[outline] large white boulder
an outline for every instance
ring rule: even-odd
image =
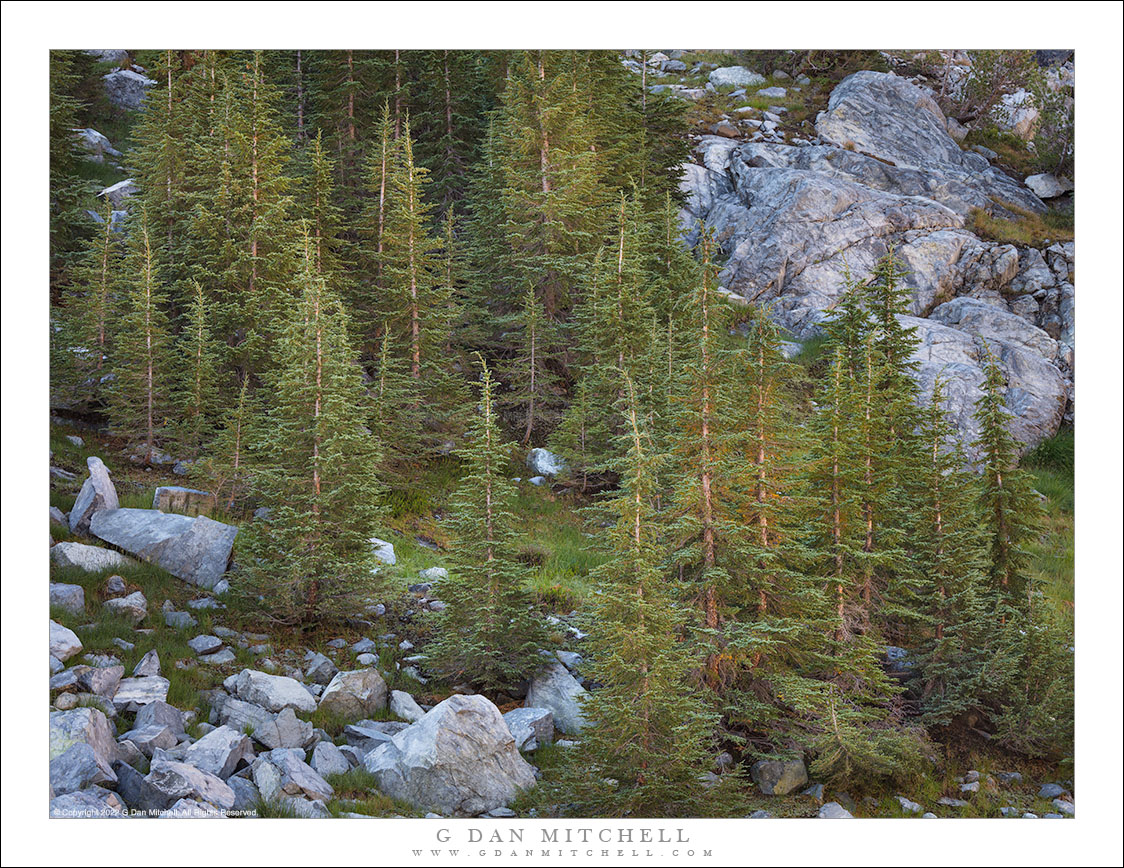
[[[268,711],[279,712],[286,708],[308,712],[314,711],[317,706],[316,699],[303,684],[290,677],[270,674],[256,670],[245,669],[233,678],[233,693],[237,698],[249,703],[260,706]]]
[[[513,738],[497,708],[486,697],[454,695],[437,705],[420,720],[402,731],[367,755],[364,766],[376,777],[380,791],[424,809],[448,815],[474,816],[508,805],[520,790],[534,786],[535,778],[532,768],[519,754]]]

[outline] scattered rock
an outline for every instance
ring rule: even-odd
[[[765,83],[765,77],[742,66],[729,66],[713,69],[709,75],[709,81],[715,88],[724,87],[750,87]]]
[[[140,707],[156,701],[166,702],[168,689],[170,684],[167,679],[157,676],[122,678],[113,698],[113,703],[118,711],[134,711]]]
[[[95,456],[91,456],[86,459],[89,473],[69,514],[69,526],[73,533],[88,534],[92,516],[98,511],[118,509],[119,505],[117,494],[108,469],[101,459]]]
[[[807,771],[802,758],[792,760],[761,760],[754,763],[750,768],[751,777],[765,795],[788,795],[808,783]]]
[[[1063,195],[1073,189],[1073,183],[1065,179],[1059,178],[1052,174],[1047,173],[1028,176],[1025,180],[1025,185],[1041,199],[1052,199]]]
[[[196,637],[188,641],[188,645],[195,653],[199,655],[212,653],[222,647],[223,642],[219,637],[212,635],[205,634]]]
[[[133,744],[143,756],[151,758],[156,749],[167,750],[175,747],[178,740],[176,735],[169,726],[156,723],[134,728],[120,738]]]
[[[60,542],[50,547],[50,555],[53,563],[61,567],[77,567],[89,572],[98,572],[125,567],[135,564],[133,560],[115,551],[91,545],[73,542]]]
[[[164,809],[185,798],[208,803],[220,809],[232,809],[235,800],[233,790],[218,777],[185,762],[162,759],[154,760],[151,771],[143,778],[157,804],[152,806]]]
[[[337,673],[326,688],[320,699],[319,708],[352,720],[370,716],[385,708],[387,704],[387,686],[381,675],[374,668]]]
[[[136,591],[128,596],[108,599],[103,604],[103,610],[113,616],[121,617],[129,621],[134,625],[138,624],[147,617],[147,601],[141,591]]]
[[[334,794],[334,790],[317,771],[303,761],[303,751],[296,749],[276,749],[258,756],[251,768],[254,783],[266,800],[273,800],[283,796],[304,796],[311,799],[327,800]]]
[[[80,585],[60,583],[50,583],[49,588],[50,605],[58,607],[73,615],[81,615],[85,609],[85,596],[84,589]]]
[[[344,774],[350,770],[350,764],[339,748],[329,741],[321,741],[314,747],[310,764],[317,773],[323,777],[336,774]]]
[[[332,660],[320,653],[315,653],[310,659],[305,674],[306,679],[314,683],[322,685],[328,685],[339,671],[338,667],[334,664]]]
[[[399,690],[395,690],[390,692],[389,707],[390,711],[398,717],[412,723],[422,718],[425,713],[410,694]]]
[[[50,656],[64,662],[78,653],[82,650],[82,643],[74,632],[51,619],[49,636]]]
[[[846,819],[853,818],[852,813],[836,802],[828,802],[821,806],[816,816],[817,818],[826,819]]]
[[[184,761],[200,769],[221,779],[226,780],[243,765],[248,765],[255,759],[252,743],[246,735],[228,726],[219,726],[189,746],[184,755]]]
[[[155,81],[131,69],[117,69],[103,76],[104,89],[109,102],[120,108],[135,111],[141,108],[148,89],[156,85]]]
[[[256,670],[244,669],[238,675],[234,676],[232,693],[239,699],[262,707],[269,711],[278,712],[285,708],[309,712],[316,710],[317,704],[315,699],[304,686],[294,679],[289,677],[270,674]]]
[[[554,727],[553,715],[550,709],[524,706],[507,712],[502,716],[514,739],[516,747],[519,751],[533,751],[543,745],[553,743]]]
[[[923,812],[923,807],[917,803],[899,795],[895,797],[901,808],[904,812],[917,814]]]
[[[525,707],[544,708],[552,711],[554,726],[560,731],[570,735],[578,733],[586,723],[579,699],[587,692],[561,663],[552,663],[542,668],[533,678],[525,701]]]
[[[559,476],[565,472],[567,467],[566,462],[558,455],[544,448],[533,448],[526,457],[526,466],[535,476],[552,477]]]
[[[133,677],[148,677],[160,675],[160,662],[158,654],[155,649],[150,649],[141,659],[134,668]]]

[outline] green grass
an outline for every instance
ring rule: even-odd
[[[1017,216],[1011,218],[995,216],[980,208],[971,209],[966,227],[982,239],[1020,246],[1042,247],[1049,243],[1071,241],[1074,237],[1074,218],[1073,209],[1061,210],[1055,209],[1040,215],[1022,208],[1012,203],[997,200],[997,205]]]
[[[964,140],[963,145],[965,149],[970,149],[972,145],[980,145],[997,153],[996,162],[1003,166],[1023,175],[1033,174],[1041,170],[1039,159],[1035,152],[1027,148],[1027,142],[1011,132],[1001,130],[993,124],[970,130]]]

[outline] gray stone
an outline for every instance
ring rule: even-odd
[[[1056,798],[1052,800],[1052,804],[1056,811],[1062,814],[1071,816],[1075,815],[1075,807],[1074,803],[1061,798]]]
[[[215,510],[216,502],[214,493],[178,486],[159,486],[155,490],[152,509],[164,512],[169,512],[191,516],[208,515]]]
[[[49,509],[50,521],[55,524],[65,527],[69,527],[67,514],[57,507],[51,506]]]
[[[165,625],[173,629],[182,630],[187,630],[197,626],[198,622],[192,615],[186,612],[178,611],[167,611],[163,612]]]
[[[373,556],[380,562],[387,565],[394,565],[397,561],[393,544],[373,536],[369,541],[372,547]]]
[[[50,789],[56,794],[66,794],[99,784],[113,784],[118,779],[110,766],[99,758],[93,747],[87,743],[79,742],[72,745],[60,754],[51,758],[49,766]]]
[[[773,99],[784,99],[787,95],[787,91],[784,87],[774,86],[763,88],[757,91],[757,96]]]
[[[560,731],[570,735],[578,733],[587,722],[581,707],[581,699],[587,692],[561,663],[549,664],[538,671],[532,680],[525,702],[525,707],[546,708],[552,712],[554,725]]]
[[[808,783],[807,771],[803,759],[791,760],[761,760],[754,763],[750,768],[751,777],[765,795],[787,795],[794,792]]]
[[[528,469],[536,476],[553,477],[563,474],[567,468],[566,462],[558,455],[544,448],[533,448],[528,454],[525,462]]]
[[[219,726],[189,746],[184,756],[184,761],[225,781],[244,764],[248,765],[253,762],[255,756],[251,741],[245,734],[229,726]]]
[[[390,711],[398,717],[412,723],[423,717],[425,713],[409,693],[395,689],[390,694],[388,706]]]
[[[142,677],[159,676],[161,671],[159,657],[156,649],[150,649],[141,659],[134,668],[133,672],[133,676],[138,678]]]
[[[364,765],[376,778],[380,790],[393,797],[403,799],[420,808],[456,816],[473,816],[508,805],[518,792],[534,785],[535,777],[531,766],[521,758],[512,737],[497,708],[484,697],[453,695],[439,704],[421,719],[366,756]]]
[[[328,685],[339,671],[338,667],[334,664],[332,660],[320,653],[315,653],[308,663],[305,673],[306,679],[314,683],[322,685]]]
[[[229,698],[218,707],[217,721],[249,736],[268,749],[303,747],[312,737],[313,728],[311,723],[298,719],[291,707],[275,715],[262,707],[233,698]]]
[[[118,497],[108,469],[101,459],[91,455],[87,460],[89,475],[84,482],[77,499],[69,514],[69,525],[72,533],[89,534],[90,520],[96,512],[104,510],[116,510],[119,506]]]
[[[334,790],[317,771],[303,761],[303,751],[295,749],[277,749],[261,755],[255,760],[251,768],[254,782],[265,799],[271,800],[284,796],[305,796],[312,799],[329,799],[334,794]]]
[[[154,510],[118,509],[111,512],[97,512],[90,523],[92,534],[166,570],[181,579],[209,589],[215,588],[229,564],[234,540],[238,529],[203,516],[193,518]]]
[[[80,667],[81,671],[78,675],[78,685],[81,690],[101,697],[113,697],[125,672],[124,666],[118,664],[102,667]]]
[[[73,615],[81,615],[85,608],[85,598],[84,589],[80,585],[60,583],[50,583],[49,587],[50,605],[58,607]]]
[[[561,650],[557,650],[555,654],[561,663],[571,672],[576,672],[580,667],[583,661],[582,656],[576,652]]]
[[[221,779],[188,763],[163,759],[153,761],[152,769],[143,779],[165,808],[184,798],[205,802],[221,809],[231,809],[235,799],[233,790]]]
[[[94,708],[82,707],[66,711],[51,712],[49,716],[49,760],[55,760],[75,745],[82,744],[90,746],[98,766],[104,773],[112,773],[113,765],[117,758],[117,749],[114,730],[103,711]]]
[[[963,807],[969,804],[967,801],[961,799],[950,797],[942,797],[937,800],[937,804],[946,807]]]
[[[392,738],[410,725],[400,721],[378,721],[365,720],[345,726],[344,734],[349,746],[357,749],[364,755]]]
[[[207,634],[203,634],[195,637],[187,642],[188,646],[197,654],[208,654],[217,650],[223,646],[223,640],[216,636]]]
[[[817,818],[826,819],[846,819],[853,818],[853,814],[836,802],[828,802],[821,806],[816,816]]]
[[[765,83],[765,77],[742,66],[729,66],[713,69],[709,75],[709,83],[717,87],[749,87]]]
[[[114,616],[123,618],[129,621],[134,625],[138,624],[147,617],[147,601],[142,591],[136,591],[126,596],[108,599],[103,604],[103,611]]]
[[[239,699],[262,707],[271,712],[278,712],[285,708],[309,712],[316,710],[317,705],[316,700],[301,683],[290,677],[269,674],[258,670],[244,669],[234,677],[232,693]]]
[[[49,642],[49,655],[64,662],[80,652],[83,646],[76,634],[68,628],[50,619]]]
[[[1028,176],[1025,180],[1025,184],[1041,199],[1049,199],[1061,196],[1073,189],[1073,183],[1065,179],[1059,178],[1052,174],[1047,173]]]
[[[1045,783],[1040,789],[1038,794],[1039,798],[1048,799],[1052,799],[1060,797],[1066,793],[1066,789],[1057,783]]]
[[[135,565],[135,561],[116,551],[87,544],[72,542],[59,542],[50,548],[51,562],[61,567],[77,567],[89,572],[100,572]]]
[[[351,766],[344,754],[331,741],[320,741],[313,749],[310,764],[315,771],[323,777],[347,773]]]
[[[222,650],[209,654],[199,656],[199,662],[205,665],[212,666],[219,666],[236,661],[236,656],[232,650],[228,648],[223,648]]]
[[[170,727],[158,723],[154,723],[135,728],[124,734],[121,739],[131,743],[146,757],[152,757],[156,749],[167,750],[175,747],[178,740],[176,735]]]
[[[155,81],[131,69],[118,69],[103,75],[103,83],[106,96],[113,105],[123,109],[134,111],[142,107],[148,89],[156,85]]]
[[[156,701],[166,702],[169,683],[167,679],[157,676],[122,678],[113,698],[113,703],[118,711],[132,711],[140,707]]]
[[[107,578],[106,583],[106,593],[112,595],[123,594],[128,589],[125,580],[120,575],[112,575]]]
[[[419,577],[424,581],[432,583],[448,578],[448,571],[443,567],[431,567],[419,571]]]
[[[534,751],[539,747],[553,742],[554,734],[553,714],[549,708],[524,707],[505,712],[503,718],[513,737],[518,751]]]
[[[137,711],[134,723],[135,728],[141,728],[151,726],[164,726],[170,729],[177,739],[182,738],[185,733],[185,724],[183,712],[164,701],[158,700],[144,705]]]
[[[55,796],[49,802],[49,816],[53,819],[128,818],[123,805],[113,792],[96,787],[91,789],[82,790]]]
[[[237,776],[233,776],[228,779],[227,783],[235,794],[234,811],[243,812],[253,810],[256,806],[260,795],[257,788],[250,779]]]
[[[181,798],[158,815],[160,819],[210,819],[225,818],[225,812],[210,804],[187,798]]]
[[[895,797],[900,806],[903,811],[916,814],[923,813],[923,807],[919,804],[901,795]]]
[[[374,668],[337,673],[325,689],[319,701],[319,708],[348,719],[358,719],[372,715],[387,707],[387,686],[381,675]]]

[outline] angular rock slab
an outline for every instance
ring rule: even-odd
[[[220,726],[205,735],[197,741],[190,745],[184,755],[184,761],[200,769],[221,779],[226,780],[242,765],[251,763],[255,756],[251,741],[246,735],[229,726]]]
[[[319,707],[349,719],[355,720],[371,716],[387,707],[387,686],[380,674],[374,668],[337,673],[324,691],[320,699]]]
[[[286,676],[271,675],[257,670],[245,669],[232,678],[232,692],[237,698],[249,703],[260,706],[268,711],[278,712],[286,708],[309,712],[316,710],[317,705],[315,697],[299,682]]]
[[[114,729],[102,711],[93,708],[83,707],[67,711],[51,712],[49,719],[49,759],[54,760],[76,744],[86,744],[91,748],[99,766],[106,770],[111,770],[117,758],[117,748]]]
[[[52,562],[61,567],[77,567],[89,572],[100,572],[134,565],[135,561],[116,551],[96,546],[73,542],[60,542],[49,548]]]
[[[50,655],[56,659],[64,662],[80,652],[83,646],[76,634],[68,628],[50,619],[49,641]]]
[[[505,806],[522,790],[536,784],[532,767],[521,757],[509,730],[495,705],[484,697],[454,695],[440,703],[421,719],[366,756],[364,765],[376,778],[380,790],[393,797],[403,799],[421,808],[449,815],[474,816]]]
[[[164,569],[183,580],[211,590],[219,583],[229,564],[237,528],[211,519],[205,516],[192,517],[141,509],[118,509],[111,512],[96,512],[89,527],[94,535]]]
[[[167,679],[157,676],[122,678],[113,697],[113,704],[120,711],[130,711],[154,702],[166,702],[170,683]]]
[[[554,726],[564,734],[577,734],[587,723],[581,705],[581,699],[587,692],[561,663],[552,663],[540,669],[533,678],[525,700],[525,707],[549,709],[552,713]]]
[[[84,589],[79,585],[60,583],[50,583],[49,590],[50,604],[61,608],[73,615],[83,614],[85,607],[85,596]]]
[[[118,497],[108,469],[101,459],[95,456],[87,457],[89,476],[84,482],[77,499],[69,514],[69,525],[72,532],[85,534],[89,532],[90,520],[96,512],[106,510],[116,510],[119,506]]]
[[[216,776],[208,773],[188,763],[168,760],[155,760],[150,772],[144,779],[154,793],[158,793],[165,809],[184,797],[208,803],[222,809],[232,809],[235,799],[234,792],[226,783]]]
[[[161,486],[156,488],[153,500],[152,509],[160,511],[181,514],[189,516],[208,515],[215,510],[216,500],[213,493],[179,486]]]
[[[506,712],[503,717],[520,751],[532,751],[543,745],[552,743],[554,735],[553,713],[548,708],[522,707]]]

